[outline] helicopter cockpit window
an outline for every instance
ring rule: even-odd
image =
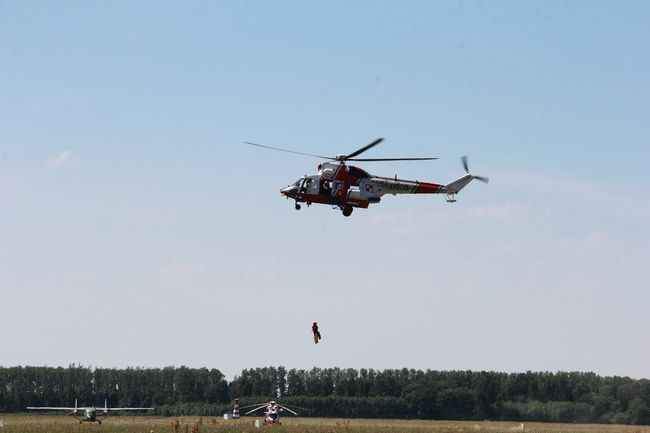
[[[312,179],[308,178],[306,178],[302,180],[302,183],[300,187],[300,191],[303,192],[303,193],[308,191],[311,185]]]

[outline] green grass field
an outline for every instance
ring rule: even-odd
[[[267,430],[277,433],[305,433],[314,432],[369,433],[373,432],[386,433],[414,432],[429,433],[512,433],[521,431],[521,424],[517,422],[461,421],[391,420],[373,419],[356,419],[352,420],[329,418],[312,418],[282,417],[282,426],[263,426],[256,428],[253,422],[258,418],[246,417],[236,421],[205,417],[183,417],[175,418],[140,416],[136,417],[118,416],[105,418],[102,425],[86,423],[80,424],[72,418],[64,416],[0,414],[4,426],[0,428],[0,433],[58,433],[62,432],[87,433],[211,433],[234,432],[256,432]],[[650,433],[650,426],[599,425],[591,424],[562,424],[524,423],[525,432],[547,433]]]

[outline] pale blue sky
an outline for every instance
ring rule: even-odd
[[[650,225],[650,30],[650,3],[642,1],[505,2],[82,2],[3,1],[0,10],[0,365],[42,365],[153,366],[180,365],[217,367],[231,378],[243,368],[271,365],[498,370],[592,370],[598,373],[650,377],[649,259]],[[386,197],[381,204],[345,217],[325,206],[295,211],[278,189],[315,170],[318,160],[244,146],[244,140],[320,154],[349,153],[378,137],[387,139],[366,156],[440,156],[439,162],[359,164],[371,173],[444,183],[463,175],[458,156],[468,153],[473,173],[491,177],[490,185],[472,183],[452,206],[438,196]],[[325,339],[317,346],[310,342],[310,323],[318,319]]]

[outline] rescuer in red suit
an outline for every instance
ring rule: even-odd
[[[315,341],[316,345],[321,338],[321,335],[318,328],[317,322],[313,322],[312,326],[312,330],[314,338],[314,343]]]

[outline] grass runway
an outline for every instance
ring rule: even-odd
[[[253,421],[261,418],[245,417],[237,421],[206,417],[113,416],[104,419],[102,425],[95,423],[81,423],[67,416],[0,414],[0,419],[3,425],[0,429],[0,433],[201,433],[252,432],[271,431],[275,433],[404,433],[408,432],[423,433],[513,433],[521,431],[521,422],[463,421],[395,420],[371,419],[352,419],[283,417],[281,426],[263,426],[256,428]],[[650,433],[650,426],[642,426],[577,424],[525,423],[523,431],[533,433]]]

